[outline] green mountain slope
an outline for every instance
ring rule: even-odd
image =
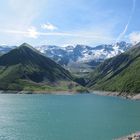
[[[73,83],[73,78],[71,74],[61,66],[50,59],[44,56],[39,52],[26,43],[24,43],[19,47],[15,49],[14,49],[8,53],[1,56],[0,59],[0,89],[3,90],[42,90],[50,91],[55,90],[81,90],[81,86],[80,86],[74,82]]]
[[[124,93],[132,94],[139,93],[140,93],[140,43],[139,43],[128,51],[117,56],[107,60],[96,68],[90,75],[90,79],[87,85],[87,87],[88,87],[95,90],[115,91],[117,91],[123,94]]]

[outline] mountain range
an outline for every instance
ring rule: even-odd
[[[17,47],[15,46],[11,46],[5,45],[1,45],[0,48],[0,55],[4,54]]]
[[[34,48],[35,48],[46,56],[50,58],[61,65],[66,69],[76,75],[80,75],[79,74],[84,76],[88,74],[90,72],[98,65],[105,60],[112,57],[124,52],[129,49],[132,45],[132,44],[122,41],[122,42],[111,44],[104,44],[93,47],[93,46],[82,45],[68,46],[63,47],[52,45],[48,45],[34,46]],[[17,46],[0,46],[0,54],[2,54],[6,53],[16,47]]]
[[[49,46],[44,45],[40,46],[36,46],[36,49],[43,53],[47,56],[51,58],[57,62],[62,65],[66,65],[66,66],[70,64],[71,63],[78,63],[76,62],[82,63],[80,62],[85,63],[92,62],[93,60],[96,62],[101,62],[108,58],[110,58],[125,51],[131,47],[132,45],[129,43],[127,43],[123,41],[121,42],[110,45],[104,44],[97,46],[93,47],[85,45],[68,46],[64,47],[54,46],[49,45]]]

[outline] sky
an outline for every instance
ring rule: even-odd
[[[108,44],[118,42],[123,40],[129,42],[135,43],[140,41],[140,21],[139,17],[140,9],[140,0],[1,0],[0,11],[0,44],[15,45],[19,45],[26,42],[32,45],[57,45],[62,46],[79,44],[83,44],[93,46],[100,44]]]

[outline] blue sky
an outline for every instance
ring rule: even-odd
[[[1,0],[0,13],[0,44],[18,45],[24,42],[30,43],[32,45],[37,45],[48,44],[65,46],[66,45],[81,44],[85,44],[93,46],[98,44],[109,43],[114,43],[117,41],[125,40],[129,42],[136,42],[140,41],[140,22],[139,18],[140,8],[140,0],[72,0],[24,0]]]

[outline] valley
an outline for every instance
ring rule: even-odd
[[[61,49],[56,46],[48,46],[46,51],[46,49],[42,51],[40,47],[38,50],[26,43],[25,43],[20,46],[10,50],[1,55],[0,60],[0,89],[3,90],[32,91],[60,91],[81,92],[92,91],[96,90],[103,91],[118,92],[117,96],[126,96],[126,97],[135,95],[140,92],[139,90],[140,76],[139,68],[140,48],[140,43],[136,44],[137,45],[131,47],[127,43],[121,42],[117,53],[114,57],[115,52],[110,53],[111,46],[98,46],[94,48],[91,48],[87,46],[76,46],[75,48],[71,47]],[[100,53],[99,57],[94,58],[95,53],[98,49]],[[90,57],[85,57],[86,54],[89,54],[89,50],[94,50],[94,53],[90,54]],[[103,52],[108,54],[111,58],[103,57]],[[65,63],[61,60],[67,60],[67,63]],[[70,60],[64,58],[66,57]],[[101,50],[104,49],[104,51]]]

